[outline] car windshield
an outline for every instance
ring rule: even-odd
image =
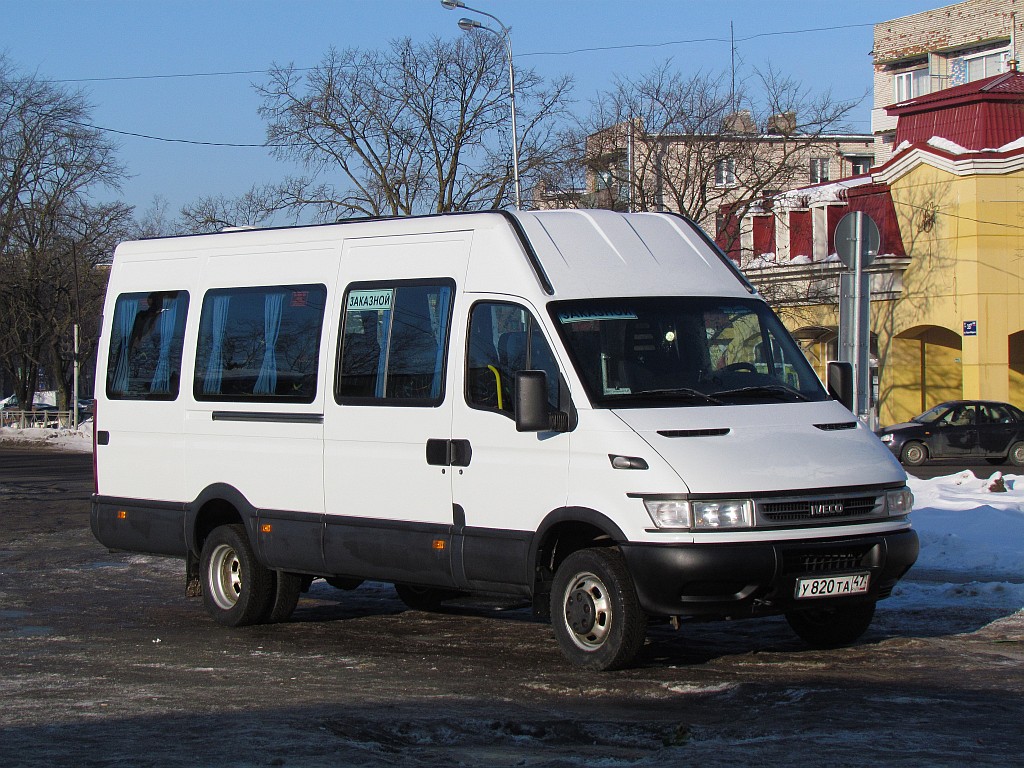
[[[633,407],[697,406],[813,401],[829,399],[822,385],[795,342],[769,308],[761,300],[705,297],[656,297],[552,302],[550,311],[593,405],[618,408]]]
[[[911,421],[926,424],[931,424],[936,422],[949,413],[951,408],[949,404],[940,404],[919,415],[912,418]]]

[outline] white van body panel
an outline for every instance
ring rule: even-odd
[[[879,482],[901,482],[905,473],[888,451],[879,451],[873,436],[834,400],[817,403],[783,403],[770,407],[697,407],[685,409],[639,409],[614,411],[630,429],[634,430],[671,466],[675,468],[689,493],[698,494],[722,493],[724,488],[736,495],[782,491],[795,488],[837,488],[858,486],[867,472]],[[667,437],[658,432],[728,430],[727,435]],[[834,425],[856,425],[852,429]]]
[[[444,402],[438,407],[390,407],[379,405],[337,404],[329,393],[325,410],[323,460],[325,471],[323,487],[327,514],[377,518],[388,521],[453,524],[451,474],[425,462],[424,447],[426,440],[450,438],[453,403],[461,397],[457,365],[449,364],[446,374]],[[452,279],[456,286],[454,301],[458,302],[459,286],[464,279],[474,233],[466,231],[346,239],[340,258],[339,300],[345,286],[352,283],[443,278]],[[337,343],[328,344],[332,370],[336,364]],[[339,302],[330,321],[336,327],[343,311]]]

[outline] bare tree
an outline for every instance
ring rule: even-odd
[[[702,72],[686,77],[667,62],[638,77],[618,77],[612,89],[596,98],[581,137],[592,195],[584,200],[585,204],[641,210],[672,210],[686,215],[712,230],[716,215],[726,206],[738,218],[765,196],[796,186],[797,179],[807,179],[808,150],[822,143],[827,134],[842,130],[856,102],[835,101],[829,93],[815,97],[795,82],[770,69],[758,73],[734,91],[729,77]]]
[[[486,33],[471,33],[452,40],[435,39],[425,44],[401,39],[384,51],[330,50],[318,66],[303,74],[291,66],[274,66],[267,83],[256,87],[263,98],[261,114],[267,122],[267,141],[281,158],[302,162],[309,175],[279,185],[277,206],[314,211],[321,221],[348,215],[400,215],[502,207],[510,202],[513,184],[507,74],[502,44]],[[563,77],[547,85],[533,70],[519,69],[516,76],[520,171],[526,189],[562,148],[555,124],[567,108],[572,79]]]
[[[56,377],[52,352],[69,326],[68,283],[73,281],[77,254],[71,249],[76,239],[68,235],[85,219],[92,219],[99,209],[86,205],[86,195],[93,189],[104,186],[116,188],[124,172],[115,158],[115,148],[89,122],[89,107],[81,93],[68,91],[34,76],[18,75],[4,57],[0,57],[0,364],[22,403],[31,403],[40,370],[47,369]],[[121,220],[126,209],[114,205],[119,214],[112,217]],[[100,217],[111,218],[109,211]]]

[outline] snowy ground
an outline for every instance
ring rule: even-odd
[[[909,484],[916,496],[912,520],[921,540],[921,556],[908,578],[899,585],[886,603],[887,609],[959,606],[967,602],[980,603],[1005,615],[1024,609],[1024,476],[995,474],[986,478],[979,478],[969,471],[922,481],[911,476]],[[0,429],[0,441],[45,444],[62,450],[92,451],[92,422],[86,422],[78,431],[47,429]]]

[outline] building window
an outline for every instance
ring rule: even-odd
[[[873,162],[873,157],[869,156],[850,156],[848,159],[850,163],[852,177],[853,176],[868,174]]]
[[[951,64],[950,73],[950,85],[955,86],[979,80],[999,74],[1007,70],[1007,63],[1010,57],[1009,49],[999,50],[999,51],[980,53],[975,55],[954,59]]]
[[[931,80],[929,68],[925,67],[896,74],[894,78],[894,101],[898,103],[930,93],[931,89]]]
[[[810,175],[809,179],[811,184],[814,184],[829,181],[829,158],[812,158],[810,161]]]
[[[729,187],[736,186],[737,182],[736,175],[736,163],[734,158],[724,158],[716,161],[715,172],[715,185],[718,187]]]

